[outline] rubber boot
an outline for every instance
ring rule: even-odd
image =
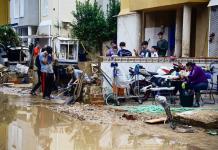
[[[201,95],[200,93],[195,93],[195,105],[194,103],[193,107],[200,107],[200,102],[199,104]]]

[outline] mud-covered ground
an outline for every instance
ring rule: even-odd
[[[189,127],[191,130],[186,133],[181,133],[186,131],[180,123],[174,131],[170,128],[168,123],[164,124],[163,123],[159,124],[153,124],[153,125],[145,123],[145,120],[156,118],[164,117],[166,115],[163,113],[134,113],[128,112],[123,109],[119,109],[113,106],[97,106],[86,104],[75,103],[74,105],[70,106],[61,104],[65,101],[61,100],[53,100],[49,101],[41,100],[41,96],[33,97],[29,95],[29,89],[20,89],[16,88],[0,87],[0,92],[5,93],[3,94],[16,95],[20,97],[15,99],[23,100],[28,103],[28,106],[36,105],[49,110],[53,112],[56,112],[65,116],[69,118],[75,118],[82,122],[88,122],[100,125],[101,126],[107,125],[118,126],[123,127],[121,128],[130,134],[130,135],[139,137],[144,135],[149,136],[167,139],[177,143],[185,144],[187,146],[182,148],[177,149],[217,149],[218,145],[218,135],[213,136],[208,134],[206,129],[194,127]],[[152,104],[149,102],[147,102],[142,105]],[[143,144],[143,140],[142,143],[139,144]]]

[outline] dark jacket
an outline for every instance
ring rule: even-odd
[[[140,52],[139,56],[142,57],[151,57],[151,52],[147,49],[142,49]]]
[[[193,68],[188,77],[188,82],[192,84],[197,84],[203,82],[208,82],[208,81],[204,72],[201,67],[199,67],[195,65],[193,65]]]
[[[118,52],[118,54],[117,54],[119,57],[132,56],[132,53],[128,50],[124,49],[120,49]]]

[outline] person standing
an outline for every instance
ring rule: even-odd
[[[47,58],[47,71],[45,83],[45,86],[44,99],[49,100],[52,98],[51,95],[51,93],[53,89],[55,78],[53,67],[53,63],[54,59],[53,54],[52,50],[53,51],[52,47],[48,46],[47,47],[46,49],[48,53]]]
[[[40,51],[40,45],[37,43],[36,47],[33,49],[33,57],[35,57],[39,55]]]
[[[41,67],[41,81],[42,93],[44,99],[45,97],[45,93],[46,79],[47,72],[48,62],[48,53],[46,48],[45,51],[41,52],[39,55],[39,59]]]
[[[161,57],[165,57],[166,55],[166,53],[168,49],[168,41],[165,39],[163,39],[163,32],[159,32],[158,34],[159,40],[157,43],[158,51],[158,55]]]
[[[35,62],[36,69],[38,81],[36,85],[35,83],[35,85],[32,89],[30,93],[30,94],[34,96],[37,95],[36,92],[37,88],[38,90],[41,85],[41,65],[39,57],[39,54],[37,57],[36,55]],[[42,47],[41,53],[45,51],[47,49],[43,48]]]

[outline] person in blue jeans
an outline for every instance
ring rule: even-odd
[[[186,64],[186,68],[189,72],[190,70],[190,73],[186,79],[190,89],[193,89],[195,92],[195,97],[196,103],[194,105],[195,107],[199,107],[201,105],[199,104],[200,98],[200,91],[203,90],[207,90],[208,86],[208,81],[204,71],[203,71],[201,67],[197,66],[195,63],[189,62]]]

